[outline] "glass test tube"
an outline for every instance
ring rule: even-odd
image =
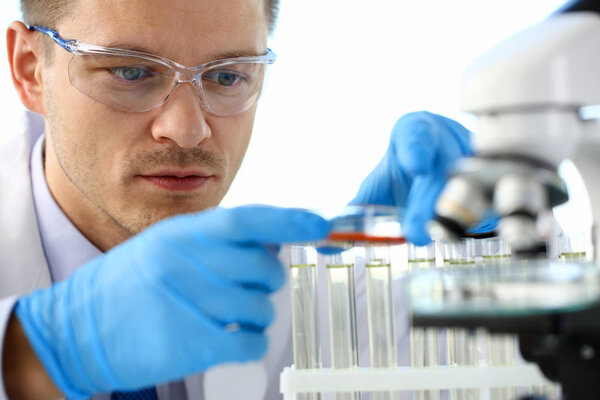
[[[434,328],[417,328],[411,327],[410,334],[411,358],[411,366],[416,368],[429,367],[434,367],[438,365],[438,329]],[[416,246],[412,244],[408,244],[408,262],[409,274],[422,270],[435,268],[435,245],[432,243],[426,246]],[[415,391],[413,398],[417,400],[438,400],[440,397],[440,391],[436,390],[429,390],[425,391]]]
[[[317,255],[316,250],[312,245],[290,245],[291,306],[292,310],[292,323],[294,364],[296,369],[318,369],[322,367],[321,352],[319,337],[318,315],[317,272]],[[320,400],[322,397],[320,393],[300,393],[296,395],[296,400]]]
[[[370,246],[366,248],[366,282],[367,304],[369,336],[370,360],[371,368],[394,368],[398,366],[395,320],[393,302],[392,279],[390,247],[383,245],[378,246]],[[384,392],[373,392],[372,400],[394,400],[399,399],[399,392]]]
[[[352,249],[337,254],[324,256],[328,274],[328,289],[331,357],[332,369],[358,368],[358,354],[357,331],[355,296],[354,256]],[[334,393],[334,400],[360,400],[360,393],[354,392]]]
[[[487,340],[488,354],[488,363],[492,366],[509,366],[515,364],[516,345],[517,339],[515,335],[497,334],[488,334]],[[511,257],[510,245],[504,240],[497,237],[482,239],[482,260],[484,266],[499,265],[509,264]],[[492,388],[490,394],[492,400],[510,400],[515,398],[517,394],[515,387],[505,387],[501,388]]]
[[[473,366],[478,364],[478,351],[476,330],[470,329],[464,329],[456,328],[451,330],[451,341],[449,338],[449,343],[453,343],[454,348],[448,351],[453,354],[454,365],[461,366]],[[475,267],[475,240],[471,238],[465,238],[458,242],[450,244],[449,249],[449,262],[450,268],[470,268]],[[479,399],[480,390],[474,389],[458,389],[451,391],[451,398],[458,400],[475,400]]]
[[[559,260],[563,262],[581,262],[587,260],[587,246],[588,238],[586,232],[581,232],[579,233],[569,234],[565,233],[561,234],[558,239],[559,241]]]
[[[447,359],[448,366],[456,366],[457,364],[455,350],[456,347],[455,340],[454,328],[448,328],[446,331]],[[441,268],[448,269],[451,267],[452,247],[455,244],[452,242],[440,242],[442,241],[436,243],[439,249],[439,251],[442,257],[442,263]]]

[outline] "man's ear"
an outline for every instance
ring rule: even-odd
[[[13,83],[23,105],[27,108],[43,115],[46,115],[44,97],[42,71],[43,71],[43,49],[39,40],[36,36],[36,33],[31,31],[21,22],[15,21],[7,28],[7,50]]]

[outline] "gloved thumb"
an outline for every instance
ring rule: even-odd
[[[427,224],[434,218],[436,201],[445,184],[444,178],[438,174],[433,173],[424,175],[416,177],[410,191],[408,201],[408,205],[403,222],[403,229],[406,239],[418,246],[422,246],[428,244],[431,240],[427,228]]]
[[[308,210],[281,208],[262,205],[253,205],[228,209],[224,208],[217,208],[203,212],[186,216],[178,217],[175,223],[192,235],[197,234],[208,236],[214,239],[228,240],[243,243],[276,244],[317,240],[326,237],[330,229],[330,223],[322,217]]]

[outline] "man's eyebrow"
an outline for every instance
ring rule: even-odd
[[[249,50],[234,50],[215,54],[207,60],[207,62],[217,60],[233,58],[246,57],[252,57],[264,55],[267,52],[263,51]],[[116,42],[114,43],[110,43],[104,47],[117,49],[134,51],[139,52],[160,56],[160,52],[156,49],[151,47],[147,47],[138,45],[133,45],[129,43]]]
[[[111,43],[104,45],[104,47],[122,50],[126,50],[140,52],[157,55],[158,51],[155,49],[150,47],[146,47],[138,45],[133,45],[128,43],[114,42],[115,43]]]
[[[266,51],[258,52],[260,51],[230,51],[232,52],[227,52],[216,54],[213,59],[215,60],[232,58],[247,57],[252,57],[265,55]]]

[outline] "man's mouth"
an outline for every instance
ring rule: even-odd
[[[205,171],[159,171],[137,176],[141,178],[146,182],[165,190],[174,191],[192,191],[197,189],[204,185],[209,181],[216,177],[212,174]]]

